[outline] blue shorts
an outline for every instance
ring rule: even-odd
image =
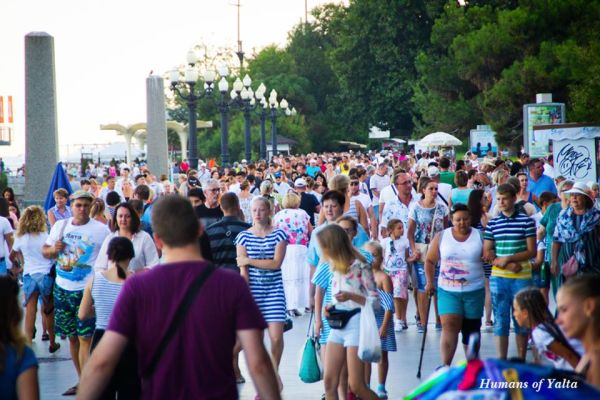
[[[495,321],[494,324],[494,336],[509,336],[511,317],[516,334],[521,335],[528,335],[530,329],[520,327],[512,315],[513,299],[517,292],[522,289],[532,285],[531,279],[518,279],[493,276],[490,279],[490,288],[493,312]]]
[[[438,296],[438,311],[439,315],[453,314],[460,315],[467,319],[480,319],[483,315],[485,296],[485,289],[478,289],[473,291],[461,292],[453,292],[438,288],[437,292]]]
[[[54,278],[47,274],[41,273],[37,273],[33,274],[27,274],[23,276],[24,307],[25,306],[33,294],[37,292],[43,303],[48,304],[49,301],[52,301],[52,295],[54,283]]]
[[[349,347],[359,347],[360,325],[360,313],[355,314],[357,315],[352,316],[346,325],[343,329],[331,329],[327,342],[328,344],[331,343],[339,344],[346,348]]]
[[[7,268],[6,261],[3,257],[2,261],[0,261],[0,276],[5,275],[8,273]]]

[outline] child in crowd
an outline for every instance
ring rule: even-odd
[[[381,241],[381,246],[383,250],[383,264],[384,270],[389,276],[392,282],[395,313],[396,318],[394,324],[394,330],[399,331],[408,329],[406,315],[408,300],[408,283],[409,277],[407,263],[415,260],[409,256],[409,250],[410,246],[408,240],[404,236],[404,226],[401,220],[397,219],[391,219],[387,225],[389,236]]]
[[[513,301],[513,314],[518,324],[523,327],[531,329],[531,339],[538,354],[537,360],[541,357],[541,362],[552,364],[555,368],[573,370],[577,365],[581,358],[580,351],[582,352],[581,345],[574,341],[567,340],[564,334],[556,323],[546,304],[546,300],[539,289],[531,287],[523,289],[517,293]]]
[[[373,256],[372,267],[381,306],[375,311],[375,315],[381,340],[382,354],[381,360],[378,364],[378,381],[377,394],[380,399],[388,399],[385,385],[389,367],[388,351],[397,351],[394,331],[392,322],[394,311],[394,303],[392,295],[392,282],[389,276],[382,270],[383,254],[383,250],[380,244],[374,241],[371,241],[365,244],[364,249]],[[370,384],[371,366],[367,364],[365,370],[365,381]]]

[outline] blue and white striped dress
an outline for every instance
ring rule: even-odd
[[[94,280],[92,284],[91,293],[94,304],[96,319],[96,329],[101,329],[105,330],[107,326],[118,296],[122,288],[123,283],[112,282],[106,279],[101,272],[95,272]]]
[[[281,269],[274,270],[264,269],[249,266],[248,271],[250,289],[255,301],[259,308],[266,322],[285,322],[286,318],[286,304]],[[280,241],[287,241],[287,237],[284,231],[275,228],[271,233],[264,237],[257,236],[248,230],[239,233],[235,240],[235,244],[245,246],[248,258],[262,260],[269,259],[273,259],[275,254],[275,249]]]
[[[379,296],[381,307],[375,311],[375,315],[378,328],[382,327],[385,311],[389,311],[394,313],[394,306],[392,294],[385,292],[381,289],[377,289]],[[397,351],[394,328],[393,317],[388,325],[385,338],[381,338],[382,351]]]
[[[322,314],[321,312],[322,327],[319,338],[319,344],[326,344],[331,329],[324,315],[325,306],[332,303],[331,282],[332,273],[328,263],[321,263],[313,276],[312,283],[320,288],[325,290],[323,301]]]

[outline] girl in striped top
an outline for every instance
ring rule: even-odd
[[[253,221],[253,226],[249,229],[239,233],[235,240],[237,255],[237,263],[240,268],[240,273],[247,281],[253,296],[268,326],[268,330],[271,346],[271,355],[274,366],[278,368],[283,350],[283,330],[286,317],[286,303],[281,270],[281,265],[286,254],[287,236],[282,230],[276,229],[272,226],[272,206],[268,199],[260,196],[253,199],[251,209]]]
[[[87,284],[79,309],[78,316],[81,321],[96,317],[96,328],[92,338],[91,353],[102,337],[108,324],[113,309],[124,282],[130,274],[129,264],[135,255],[133,244],[127,237],[115,237],[108,243],[107,252],[110,267],[105,271],[96,271],[93,278]],[[137,363],[136,354],[132,343],[130,343],[123,354],[108,386],[102,398],[114,398],[118,393],[118,398],[139,398],[140,392],[140,384],[137,375]]]
[[[371,263],[381,307],[375,310],[375,315],[382,347],[382,356],[381,360],[378,364],[378,383],[377,394],[380,399],[387,399],[387,393],[385,385],[389,368],[388,351],[397,351],[393,322],[394,307],[393,288],[391,278],[382,270],[383,254],[383,248],[378,242],[370,241],[365,245],[365,249],[374,257]],[[365,370],[366,382],[370,382],[370,364],[365,364]]]

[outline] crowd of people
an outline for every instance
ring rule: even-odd
[[[440,365],[452,365],[460,337],[466,354],[470,335],[493,330],[499,358],[508,358],[511,323],[515,333],[516,355],[525,361],[530,347],[535,361],[578,372],[586,381],[600,388],[600,354],[597,349],[600,321],[600,234],[599,184],[574,182],[555,174],[551,155],[543,160],[522,154],[518,160],[501,159],[490,152],[484,159],[468,153],[461,160],[436,152],[331,153],[273,157],[270,162],[238,163],[227,169],[200,162],[196,171],[185,160],[158,178],[142,165],[90,169],[82,180],[71,174],[73,194],[64,188],[54,191],[55,206],[46,211],[35,205],[20,211],[12,189],[6,188],[0,201],[0,299],[0,391],[12,398],[37,398],[37,360],[28,345],[36,338],[36,312],[40,304],[42,323],[41,340],[47,340],[50,354],[60,350],[59,336],[66,339],[79,382],[63,393],[84,398],[237,398],[237,385],[245,382],[237,360],[242,349],[259,399],[279,399],[284,383],[278,372],[284,348],[284,333],[295,317],[313,312],[315,336],[321,344],[324,373],[324,398],[387,399],[388,352],[396,351],[400,333],[413,328],[426,334],[431,307],[436,330],[441,330]],[[363,362],[359,353],[361,311],[373,305],[382,352],[376,386],[370,384],[371,363]],[[414,325],[406,310],[411,300],[415,305]],[[262,341],[266,331],[269,341],[269,352]]]

